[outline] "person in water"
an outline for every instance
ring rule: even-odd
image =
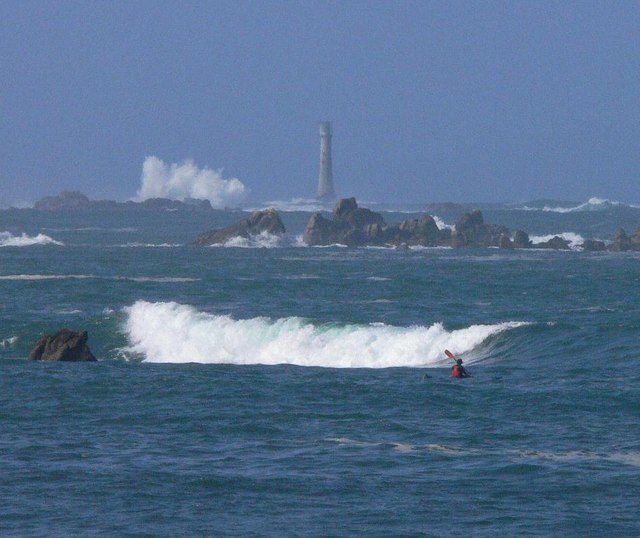
[[[470,375],[467,371],[462,365],[463,362],[462,359],[455,359],[456,363],[452,368],[451,376],[454,378],[463,378],[470,377]]]

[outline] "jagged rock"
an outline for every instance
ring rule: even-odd
[[[278,213],[274,208],[255,212],[249,217],[233,225],[220,229],[208,231],[200,235],[196,240],[196,244],[200,246],[205,246],[217,244],[222,244],[233,238],[238,237],[248,238],[264,233],[268,233],[274,235],[281,235],[287,233]]]
[[[514,235],[514,239],[513,242],[514,248],[529,248],[533,245],[527,233],[521,230],[517,230]]]
[[[616,231],[613,242],[609,246],[609,250],[615,252],[626,251],[631,249],[631,240],[627,235],[624,229],[618,228]]]
[[[380,214],[365,208],[358,207],[355,198],[346,198],[338,201],[333,212],[333,220],[329,220],[318,213],[313,215],[309,221],[304,234],[304,241],[310,245],[327,245],[339,243],[351,246],[378,245],[393,245],[397,246],[403,244],[412,245],[435,246],[443,244],[450,244],[450,230],[443,231],[439,229],[434,219],[430,215],[425,215],[417,219],[408,219],[397,225],[387,225]]]
[[[40,338],[29,355],[29,360],[58,361],[97,361],[87,345],[88,335],[87,331],[76,332],[65,328],[52,335],[46,334]]]
[[[570,243],[563,238],[558,236],[555,236],[548,241],[534,244],[535,248],[545,249],[564,250],[570,250]]]
[[[608,250],[606,245],[603,241],[588,239],[583,242],[582,247],[584,251],[598,252]]]
[[[485,224],[481,211],[476,210],[462,216],[455,225],[455,229],[451,235],[451,244],[454,248],[467,247],[488,247],[499,246],[500,237],[503,235],[509,235],[509,230],[503,226],[491,224]]]
[[[503,234],[500,236],[499,243],[499,248],[502,249],[513,249],[514,245],[510,238],[507,235]]]

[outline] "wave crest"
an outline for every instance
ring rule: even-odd
[[[52,244],[61,246],[65,245],[63,243],[55,240],[49,236],[41,233],[35,236],[30,236],[23,232],[19,237],[7,231],[5,231],[0,233],[0,247],[20,247],[36,245],[43,245]]]
[[[283,318],[274,320],[262,317],[234,321],[230,316],[203,313],[190,306],[171,302],[156,302],[138,301],[125,309],[126,319],[123,329],[130,343],[126,351],[140,355],[148,362],[170,363],[253,364],[292,364],[302,366],[345,368],[369,368],[443,366],[448,362],[443,356],[443,350],[449,348],[460,354],[471,351],[492,335],[527,324],[522,322],[508,322],[492,325],[474,325],[463,329],[446,331],[441,322],[428,326],[396,327],[380,323],[368,325],[344,324],[335,323],[319,325],[298,317]]]

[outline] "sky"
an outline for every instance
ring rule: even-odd
[[[198,188],[177,189],[157,183],[185,170],[217,182],[219,194],[240,181],[245,202],[314,197],[317,182],[319,150],[318,121],[333,121],[334,178],[338,195],[379,202],[514,201],[548,198],[581,201],[593,196],[640,203],[640,2],[376,1],[322,2],[318,1],[110,2],[3,0],[0,8],[0,206],[25,203],[62,190],[80,190],[95,198],[132,199],[146,192],[198,193]],[[150,162],[165,175],[145,176]]]

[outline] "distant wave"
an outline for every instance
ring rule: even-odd
[[[94,279],[122,281],[145,282],[170,283],[192,282],[202,280],[198,278],[180,277],[162,277],[140,276],[105,276],[78,274],[52,274],[48,275],[42,274],[14,274],[12,275],[0,275],[0,280],[11,281],[35,281],[58,280],[74,279],[75,280]]]
[[[137,228],[133,227],[114,228],[94,227],[79,227],[77,228],[44,228],[45,230],[49,230],[55,232],[74,232],[97,231],[111,232],[124,233],[129,233],[137,231]]]
[[[537,244],[546,242],[557,236],[567,240],[571,249],[575,250],[584,243],[584,238],[580,235],[576,233],[572,232],[564,232],[562,233],[552,234],[540,236],[530,236],[530,240],[532,241],[534,248],[536,244]]]
[[[277,200],[265,202],[263,205],[246,210],[251,211],[264,210],[268,208],[274,208],[282,212],[309,212],[332,211],[333,207],[333,204],[324,204],[318,200],[312,199],[297,198],[288,201],[282,200]]]
[[[546,205],[542,207],[535,207],[523,206],[516,209],[527,211],[538,211],[562,213],[567,213],[583,211],[599,211],[621,206],[626,207],[638,208],[638,206],[632,205],[627,205],[620,202],[593,197],[586,202],[573,207],[559,207]]]
[[[38,245],[46,245],[50,244],[62,246],[64,245],[63,243],[55,240],[49,236],[43,234],[39,234],[35,236],[30,236],[25,233],[19,236],[14,235],[7,231],[0,232],[0,247],[20,247]]]
[[[140,355],[148,362],[180,363],[249,364],[291,364],[305,366],[344,368],[369,368],[439,366],[444,365],[443,350],[449,348],[458,353],[469,352],[491,336],[527,324],[520,322],[508,322],[491,325],[474,325],[463,329],[447,331],[440,322],[427,326],[398,327],[379,323],[367,325],[353,324],[315,324],[298,317],[276,319],[258,318],[235,320],[228,316],[203,313],[190,306],[171,302],[156,302],[139,301],[125,309],[126,319],[123,329],[131,346],[125,351]]]
[[[267,232],[263,232],[259,234],[251,236],[247,238],[239,236],[231,238],[224,243],[211,245],[211,247],[244,248],[270,248],[293,247],[303,247],[307,245],[302,241],[302,236],[279,235],[271,234]]]
[[[14,345],[18,341],[18,337],[16,336],[12,336],[7,338],[0,340],[0,347],[3,348],[10,347]]]
[[[112,245],[113,247],[118,248],[169,248],[180,247],[184,245],[178,243],[177,244],[169,243],[158,243],[160,244],[151,243],[131,242],[131,243]]]

